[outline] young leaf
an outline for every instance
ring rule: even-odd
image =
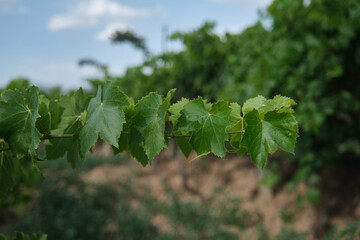
[[[292,106],[296,104],[295,101],[290,98],[281,96],[280,95],[276,95],[273,99],[269,99],[264,102],[261,107],[260,107],[257,109],[263,113],[264,113],[272,111],[277,111],[278,113],[285,112],[289,113],[293,113],[294,111],[292,108]]]
[[[276,95],[273,99],[266,99],[262,96],[257,96],[259,97],[252,98],[246,101],[243,106],[243,114],[245,115],[249,112],[255,109],[259,112],[261,116],[266,113],[272,111],[276,111],[280,113],[282,112],[293,113],[294,111],[291,107],[296,104],[295,101],[290,98],[281,96],[280,95]]]
[[[243,115],[245,115],[249,112],[255,109],[256,110],[257,110],[262,106],[264,106],[264,102],[266,102],[266,98],[260,95],[259,96],[252,98],[248,99],[243,105],[242,112],[243,110]]]
[[[181,111],[183,110],[184,106],[185,105],[191,101],[185,98],[182,98],[182,99],[174,104],[172,104],[169,108],[169,112],[171,113],[170,120],[175,128],[177,121],[181,115]]]

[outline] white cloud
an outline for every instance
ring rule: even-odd
[[[97,25],[102,22],[106,22],[123,21],[127,19],[139,17],[143,17],[151,15],[153,12],[149,10],[145,9],[137,9],[120,4],[112,0],[83,0],[78,2],[75,6],[71,7],[67,12],[54,15],[50,20],[48,24],[48,29],[52,31],[56,31],[68,29],[72,29]]]
[[[102,31],[96,34],[96,39],[102,41],[109,41],[109,39],[113,33],[117,30],[124,31],[127,29],[126,25],[125,25],[121,23],[113,23],[111,24],[110,24]]]

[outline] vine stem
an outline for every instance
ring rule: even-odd
[[[44,136],[39,139],[41,140],[60,139],[65,138],[73,138],[74,135],[72,134],[65,134],[61,135],[44,135]],[[176,135],[172,133],[170,133],[172,134],[167,137],[170,138],[174,139],[179,138],[190,137],[193,136],[189,134],[187,135]],[[243,129],[239,131],[228,132],[226,133],[231,135],[234,134],[244,133],[244,131]],[[0,152],[10,150],[10,148],[0,148]],[[128,132],[122,132],[122,134],[131,134]]]
[[[226,133],[232,135],[233,134],[244,133],[245,131],[243,129],[239,131],[228,132]]]
[[[172,138],[174,136],[173,129],[173,127],[170,121],[169,115],[167,110],[166,112],[166,116],[167,122],[169,126]]]
[[[49,135],[48,134],[46,130],[38,120],[37,118],[36,121],[36,122],[40,128],[44,131],[45,135]]]
[[[72,134],[64,134],[62,135],[47,135],[40,138],[40,140],[53,139],[69,138],[73,138],[74,135]]]
[[[51,112],[48,112],[49,116],[49,136],[51,133],[51,123],[52,119],[51,116]]]

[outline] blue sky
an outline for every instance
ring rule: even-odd
[[[49,87],[59,85],[66,89],[86,86],[85,77],[99,74],[91,67],[81,68],[77,67],[77,61],[82,58],[89,57],[108,64],[111,73],[118,74],[123,73],[126,67],[140,63],[143,58],[141,53],[128,45],[113,45],[107,40],[110,33],[117,29],[123,30],[130,29],[146,39],[148,47],[152,53],[161,53],[161,29],[166,25],[170,33],[177,31],[186,31],[197,28],[206,21],[215,21],[217,25],[216,31],[221,34],[227,31],[232,32],[239,32],[246,27],[254,23],[258,18],[257,11],[266,7],[272,0],[127,0],[0,0],[0,87],[4,87],[11,78],[22,76],[29,78],[33,83],[42,87]],[[168,49],[179,49],[178,44],[169,42]]]

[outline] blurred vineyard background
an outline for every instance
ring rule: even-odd
[[[40,162],[40,167],[44,169],[43,177],[29,164],[18,177],[19,184],[0,202],[0,232],[12,236],[15,229],[29,233],[41,231],[49,235],[49,239],[271,239],[360,239],[360,12],[360,2],[356,0],[275,0],[259,17],[259,21],[238,34],[230,33],[219,35],[215,32],[216,22],[207,22],[192,31],[176,32],[169,37],[170,41],[180,41],[183,45],[182,50],[153,54],[146,48],[146,40],[131,31],[119,31],[112,34],[111,42],[120,44],[128,42],[144,54],[144,63],[127,68],[123,75],[110,74],[106,65],[94,59],[81,59],[78,66],[92,66],[100,72],[103,77],[88,79],[92,87],[86,94],[94,95],[97,87],[106,81],[112,81],[136,101],[153,90],[163,94],[176,87],[175,100],[202,96],[210,101],[225,100],[243,103],[246,99],[260,95],[270,97],[279,94],[293,98],[297,103],[295,109],[301,130],[294,156],[279,151],[271,157],[264,171],[258,170],[247,156],[240,159],[229,153],[225,161],[209,157],[204,157],[188,163],[195,155],[190,156],[188,160],[173,146],[159,155],[151,166],[144,169],[126,154],[113,155],[111,148],[99,140],[84,163],[73,169],[64,159]],[[4,89],[24,89],[31,85],[31,79],[18,78],[11,80]],[[46,89],[42,94],[54,99],[60,98],[61,87]]]

